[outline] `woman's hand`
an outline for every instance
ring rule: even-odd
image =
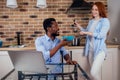
[[[74,25],[80,29],[81,28],[80,24],[78,24],[75,20]]]
[[[94,34],[92,32],[88,32],[80,31],[80,35],[87,35],[92,36]]]
[[[85,35],[85,32],[81,31],[80,30],[80,35]]]

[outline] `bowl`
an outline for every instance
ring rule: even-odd
[[[76,37],[72,36],[62,36],[62,39],[66,39],[67,41],[71,41]]]

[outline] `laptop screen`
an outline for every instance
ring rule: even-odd
[[[43,73],[47,73],[47,69],[46,68],[45,63],[42,52],[34,51],[8,51],[10,57],[16,70],[19,71],[28,72]]]

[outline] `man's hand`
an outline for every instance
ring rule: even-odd
[[[68,64],[77,64],[77,62],[76,61],[68,60],[65,62]]]
[[[68,44],[70,42],[68,41],[64,39],[64,41],[63,39],[60,43],[61,46],[64,46]]]
[[[65,59],[67,64],[77,64],[77,62],[76,61],[72,61],[70,58],[69,54],[67,54],[64,56],[64,60]]]

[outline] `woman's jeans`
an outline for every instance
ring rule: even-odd
[[[102,65],[103,61],[104,62],[105,57],[105,53],[106,52],[102,51],[97,55],[95,59],[93,57],[93,51],[90,51],[89,53],[88,60],[91,68],[90,71],[91,77],[92,79],[90,80],[100,80],[101,79],[100,76],[100,72]]]

